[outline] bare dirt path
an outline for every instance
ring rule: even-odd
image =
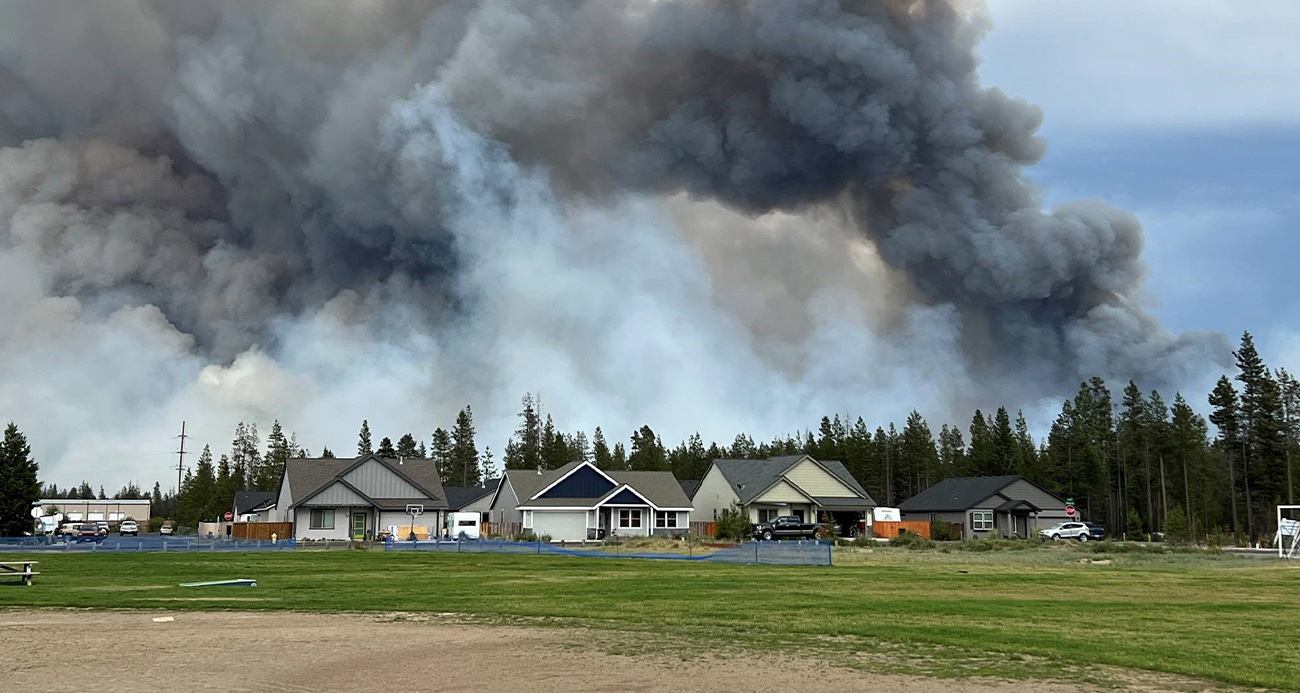
[[[683,658],[660,654],[610,655],[607,641],[629,636],[598,631],[453,624],[379,616],[217,612],[189,613],[17,610],[0,612],[0,678],[9,690],[127,692],[162,690],[245,692],[457,691],[464,692],[670,691],[674,693],[732,690],[783,691],[889,691],[895,693],[937,693],[941,691],[1067,693],[1090,689],[1085,686],[987,680],[954,681],[879,674],[832,667],[805,658],[740,656]],[[170,615],[176,620],[158,624],[151,619]]]

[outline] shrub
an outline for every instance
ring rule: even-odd
[[[934,540],[939,541],[947,541],[951,539],[951,524],[944,521],[934,520],[931,524],[931,535]]]
[[[936,545],[934,541],[925,538],[918,534],[911,532],[905,532],[890,540],[889,545],[893,547],[901,547],[913,550],[934,549]]]
[[[164,518],[160,517],[151,517],[147,523],[147,531],[156,533],[160,530],[164,522]]]
[[[719,539],[733,539],[738,541],[749,535],[752,527],[747,513],[733,503],[729,508],[722,510],[716,522],[716,531]]]
[[[1135,509],[1129,508],[1126,518],[1126,538],[1130,541],[1141,541],[1145,536],[1140,516]]]
[[[1191,534],[1188,527],[1188,520],[1186,514],[1180,505],[1176,505],[1167,515],[1165,531],[1166,536],[1169,542],[1176,544],[1185,544],[1189,542],[1191,538]]]

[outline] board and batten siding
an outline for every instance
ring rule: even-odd
[[[784,476],[809,495],[815,497],[859,497],[859,494],[811,460],[805,459],[784,474]]]
[[[309,539],[318,540],[322,539],[343,540],[350,539],[350,523],[352,507],[334,507],[334,527],[330,529],[310,529],[311,507],[300,506],[295,512],[294,529],[294,536],[298,539]],[[369,507],[357,507],[356,512],[369,512]]]
[[[283,477],[276,506],[272,511],[272,521],[289,522],[293,522],[291,506],[292,502],[292,495],[287,475]]]
[[[738,498],[723,474],[715,465],[711,465],[709,470],[701,481],[692,500],[694,508],[694,520],[704,522],[714,522],[722,512],[738,501]]]
[[[420,498],[426,494],[397,475],[381,463],[372,459],[344,475],[343,479],[363,493],[372,498]]]
[[[311,506],[319,507],[326,506],[362,506],[369,507],[370,503],[364,498],[337,481],[302,503],[300,507]]]

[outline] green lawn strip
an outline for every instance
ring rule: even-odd
[[[1105,568],[1016,557],[973,562],[944,555],[945,561],[910,561],[882,555],[880,563],[828,568],[731,565],[535,556],[455,555],[337,551],[300,553],[81,555],[42,556],[40,581],[34,587],[0,584],[0,606],[335,611],[411,611],[472,614],[484,617],[550,619],[601,628],[693,637],[705,643],[740,643],[745,649],[810,648],[889,671],[949,675],[1056,676],[1087,678],[1092,664],[1165,672],[1243,685],[1300,690],[1300,652],[1281,637],[1300,624],[1300,608],[1290,602],[1299,573],[1273,563],[1131,559]],[[258,588],[178,588],[178,582],[255,577]],[[889,642],[906,646],[905,658],[889,667],[871,655]]]

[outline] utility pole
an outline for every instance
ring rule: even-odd
[[[181,433],[178,437],[180,440],[180,445],[178,453],[178,480],[176,490],[176,495],[178,498],[181,488],[183,469],[183,459],[185,452],[185,439],[188,437],[185,432],[187,423],[183,420]]]

